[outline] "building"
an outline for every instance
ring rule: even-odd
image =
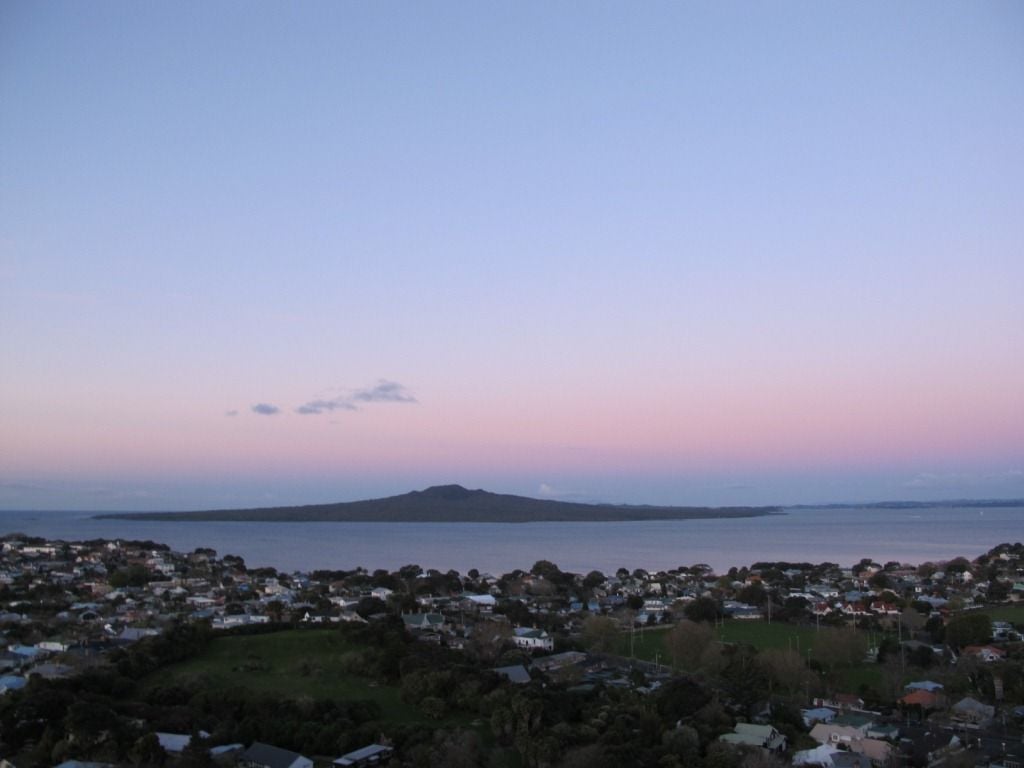
[[[237,765],[243,768],[313,768],[313,761],[297,753],[259,742],[255,742],[239,756]]]

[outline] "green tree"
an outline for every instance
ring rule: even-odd
[[[110,585],[115,588],[134,587],[140,587],[148,583],[149,577],[149,573],[143,565],[135,564],[116,570],[109,578]]]
[[[678,666],[689,671],[695,671],[700,667],[702,658],[715,639],[712,629],[706,624],[686,620],[678,623],[667,634],[665,642],[674,666]]]
[[[791,692],[799,692],[809,680],[810,675],[803,658],[796,651],[789,649],[766,649],[759,654],[758,661],[770,683],[771,687]]]
[[[829,670],[834,670],[839,667],[854,665],[863,660],[867,651],[868,642],[864,633],[850,628],[826,628],[817,633],[813,650],[813,657],[824,667]]]
[[[684,613],[689,620],[697,622],[714,622],[720,615],[718,603],[710,597],[702,596],[688,603],[684,608]]]
[[[585,646],[590,650],[596,652],[605,652],[612,651],[616,647],[619,635],[619,623],[612,618],[598,615],[589,615],[584,621],[582,627],[582,639]]]
[[[531,574],[548,580],[554,582],[560,581],[563,574],[557,565],[547,560],[540,560],[535,563],[531,569]]]
[[[167,760],[167,753],[160,744],[159,740],[155,733],[150,733],[136,740],[129,753],[134,765],[143,768],[162,767]]]
[[[945,641],[952,646],[958,648],[968,645],[983,644],[991,641],[991,620],[988,615],[977,613],[963,613],[952,618],[947,624],[945,630]]]

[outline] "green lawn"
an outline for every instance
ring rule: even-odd
[[[1006,621],[1016,625],[1020,624],[1024,624],[1024,605],[1002,605],[998,606],[990,606],[978,611],[990,616],[992,620]]]
[[[728,620],[715,628],[716,636],[723,642],[748,644],[760,650],[773,649],[791,649],[806,657],[808,649],[813,649],[816,632],[815,628],[775,622],[744,620]],[[659,627],[651,629],[637,630],[633,633],[631,646],[630,632],[621,634],[616,653],[628,657],[632,656],[638,659],[665,664],[670,663],[671,656],[664,643],[671,627]],[[864,663],[839,671],[840,676],[846,689],[852,692],[858,691],[861,684],[876,688],[881,682],[881,670],[876,664]]]
[[[347,642],[336,630],[290,630],[265,634],[215,638],[203,654],[187,661],[164,668],[143,681],[146,688],[172,684],[199,681],[207,688],[220,689],[240,687],[259,692],[270,692],[292,697],[309,696],[317,699],[372,700],[380,705],[385,719],[400,722],[412,722],[425,720],[417,709],[401,701],[398,689],[351,673],[345,661],[359,652],[360,648]]]
[[[816,631],[814,627],[798,626],[781,622],[768,623],[762,620],[734,620],[725,622],[718,629],[719,638],[725,642],[751,645],[759,650],[772,649],[782,649],[793,650],[805,655],[809,648],[813,648]]]

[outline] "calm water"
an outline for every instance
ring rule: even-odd
[[[791,509],[784,515],[750,519],[588,523],[483,524],[471,523],[252,523],[97,520],[82,512],[0,512],[0,534],[14,532],[71,540],[98,538],[150,539],[168,544],[173,550],[190,551],[202,545],[243,557],[249,566],[270,566],[286,571],[322,568],[350,569],[356,567],[393,569],[412,562],[427,568],[465,572],[471,568],[498,573],[529,567],[540,558],[553,561],[566,571],[583,572],[596,569],[611,573],[620,567],[656,570],[707,562],[718,571],[763,560],[828,561],[850,566],[864,557],[913,563],[963,556],[974,558],[1000,543],[1024,540],[1024,507],[994,509],[932,508],[909,510],[851,509]]]

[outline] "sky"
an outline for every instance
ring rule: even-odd
[[[1018,2],[716,3],[10,2],[0,3],[0,508],[146,510],[314,503],[384,496],[447,482],[536,497],[635,503],[738,505],[910,499],[1024,498],[1024,6]]]

